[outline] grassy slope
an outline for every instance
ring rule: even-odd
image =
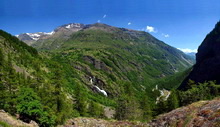
[[[101,87],[105,89],[109,94],[113,96],[117,95],[123,91],[121,87],[122,87],[123,82],[131,82],[135,89],[137,93],[146,89],[150,92],[154,86],[156,81],[164,76],[174,75],[175,70],[182,71],[188,67],[191,67],[188,63],[180,58],[181,56],[185,57],[184,55],[177,51],[173,48],[157,40],[151,36],[144,32],[137,32],[135,37],[120,29],[114,29],[114,31],[109,32],[109,31],[97,29],[86,29],[73,34],[69,40],[62,42],[62,46],[57,49],[52,49],[52,53],[51,57],[55,60],[67,64],[64,66],[71,66],[72,72],[76,72],[77,78],[76,80],[81,80],[80,83],[89,85],[88,79],[85,78],[85,75],[90,76],[94,76],[99,78],[104,81],[106,85]],[[84,59],[84,56],[90,56],[97,61],[104,62],[109,71],[104,70],[95,68],[95,66]],[[86,69],[77,70],[75,66],[79,66]]]

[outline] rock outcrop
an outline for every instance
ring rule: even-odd
[[[136,122],[122,121],[105,120],[101,119],[87,118],[77,118],[69,120],[68,120],[65,125],[59,126],[60,127],[147,127],[147,123]]]
[[[219,122],[220,116],[220,99],[215,99],[211,101],[200,101],[187,106],[176,109],[168,113],[160,115],[155,119],[150,122],[149,125],[151,127],[219,127],[220,125],[220,120]]]
[[[104,62],[97,60],[94,58],[90,56],[83,56],[84,61],[85,61],[93,65],[95,68],[100,70],[100,69],[107,72],[111,72],[110,71],[107,67],[107,66]]]
[[[9,114],[5,112],[2,110],[0,110],[0,121],[2,124],[3,122],[5,126],[16,127],[38,127],[38,124],[36,122],[32,121],[30,123],[26,123],[16,119]],[[0,126],[1,127],[2,127],[1,123]]]
[[[220,83],[220,22],[218,22],[215,27],[206,37],[198,49],[198,53],[196,55],[196,63],[194,66],[192,71],[189,75],[183,82],[179,88],[180,89],[185,90],[190,86],[187,86],[187,83],[189,79],[195,81],[196,83],[200,82],[201,83],[206,82],[204,81],[214,80],[218,83]]]

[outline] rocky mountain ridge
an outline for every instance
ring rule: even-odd
[[[29,45],[31,45],[37,41],[40,40],[46,39],[53,35],[53,34],[57,34],[62,32],[63,33],[72,31],[70,32],[76,32],[82,29],[83,29],[84,25],[85,24],[73,23],[69,23],[71,24],[66,24],[59,27],[58,27],[52,31],[47,33],[48,32],[44,32],[28,33],[23,33],[15,36],[18,38],[23,41]]]

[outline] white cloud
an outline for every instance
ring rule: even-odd
[[[163,36],[166,37],[166,38],[170,36],[167,34]]]
[[[186,48],[184,49],[180,48],[176,48],[184,52],[185,53],[197,53],[197,49],[190,49]]]
[[[104,18],[108,17],[107,16],[106,13],[103,17]]]
[[[102,21],[100,20],[96,21],[99,23]]]
[[[162,33],[162,37],[163,36],[166,38],[170,37],[169,34],[166,34]]]
[[[131,25],[131,22],[128,22],[128,25]]]
[[[147,26],[146,28],[146,32],[147,31],[151,33],[152,32],[156,33],[157,32],[154,27],[150,26]]]

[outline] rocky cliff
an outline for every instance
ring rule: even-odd
[[[206,81],[212,80],[216,80],[217,83],[220,83],[220,22],[218,22],[215,27],[206,37],[198,49],[198,53],[196,55],[196,63],[194,66],[192,71],[189,75],[183,82],[179,88],[180,89],[186,89],[190,86],[187,85],[187,83],[189,79],[195,81],[197,84],[198,82],[202,83]]]

